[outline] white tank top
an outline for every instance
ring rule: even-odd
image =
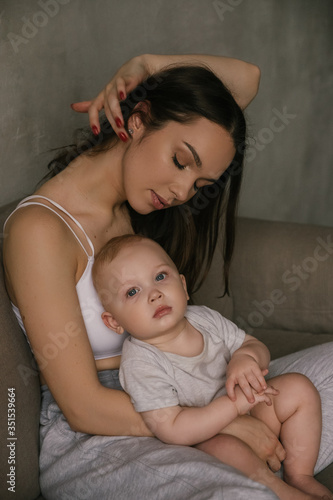
[[[12,214],[20,208],[31,205],[39,205],[55,213],[67,225],[87,256],[87,265],[81,277],[76,285],[76,288],[82,314],[95,360],[103,359],[116,356],[121,354],[122,346],[125,339],[128,335],[126,332],[120,335],[106,327],[101,318],[101,315],[104,310],[93,284],[92,277],[92,268],[94,261],[94,246],[82,226],[73,216],[57,203],[50,199],[43,196],[35,195],[23,199],[5,221],[4,226]],[[91,250],[91,256],[87,251],[77,235],[65,219],[61,215],[58,211],[49,206],[34,200],[37,199],[43,199],[47,201],[59,210],[67,215],[80,229],[83,233],[88,243]],[[19,309],[12,303],[12,308],[23,331],[26,334],[21,315]]]

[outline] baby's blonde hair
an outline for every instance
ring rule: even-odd
[[[96,287],[97,275],[98,273],[104,265],[112,262],[122,249],[134,243],[137,243],[143,240],[150,240],[150,238],[137,234],[126,234],[119,236],[115,237],[109,240],[96,255],[95,260],[93,267],[92,272],[93,281]]]
[[[92,271],[93,283],[103,305],[107,311],[110,306],[111,296],[108,289],[105,285],[103,269],[114,260],[121,250],[130,245],[141,242],[143,240],[154,241],[139,234],[126,234],[115,237],[109,240],[96,255]]]

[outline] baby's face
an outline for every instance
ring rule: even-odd
[[[143,239],[122,249],[116,257],[105,269],[104,281],[110,294],[110,305],[109,310],[120,325],[135,337],[144,340],[151,340],[171,333],[175,333],[175,329],[184,327],[184,315],[187,305],[188,296],[184,277],[179,274],[173,262],[162,248],[152,241]]]

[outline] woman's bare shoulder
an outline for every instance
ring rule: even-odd
[[[4,231],[5,243],[19,243],[23,240],[27,244],[31,241],[36,242],[36,238],[40,243],[49,241],[51,236],[54,244],[57,240],[61,246],[68,238],[68,229],[66,225],[60,217],[45,206],[35,205],[30,205],[25,207],[21,207],[12,214],[7,221]]]
[[[35,285],[45,289],[45,285],[52,282],[56,283],[61,276],[64,283],[69,279],[72,284],[78,265],[78,253],[74,238],[69,237],[69,229],[57,215],[48,210],[38,206],[21,207],[10,218],[5,228],[5,234],[3,252],[3,257],[6,274],[6,285],[12,301],[17,302],[17,291],[22,288],[22,278],[29,282],[34,281]]]
[[[29,223],[29,226],[37,226],[44,221],[56,219],[56,217],[59,219],[46,205],[36,204],[30,204],[32,205],[23,206],[15,209],[7,220],[6,227],[9,230],[17,225],[24,225]]]
[[[5,228],[4,234],[3,257],[6,270],[7,278],[20,268],[28,270],[38,264],[42,266],[47,272],[52,273],[54,268],[59,271],[59,263],[62,262],[62,269],[66,268],[72,274],[77,267],[77,246],[74,238],[69,237],[69,229],[59,217],[49,210],[39,206],[31,205],[32,206],[23,207],[18,210],[9,218]]]

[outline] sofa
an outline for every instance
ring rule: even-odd
[[[217,248],[210,273],[195,298],[196,303],[202,303],[218,310],[252,335],[265,342],[274,358],[312,346],[333,341],[333,228],[290,223],[238,218],[236,245],[230,273],[231,295],[223,298],[221,244]],[[18,500],[41,500],[38,478],[38,438],[40,391],[36,366],[25,338],[14,317],[4,285],[2,265],[0,268],[0,330],[1,354],[0,375],[1,385],[0,440],[1,444],[0,463],[0,498],[4,500],[14,498]],[[333,464],[316,477],[333,491]],[[16,203],[0,208],[0,226],[11,211]],[[15,429],[13,425],[13,407],[15,411]],[[8,425],[8,414],[12,418]],[[9,437],[9,430],[15,434]]]

